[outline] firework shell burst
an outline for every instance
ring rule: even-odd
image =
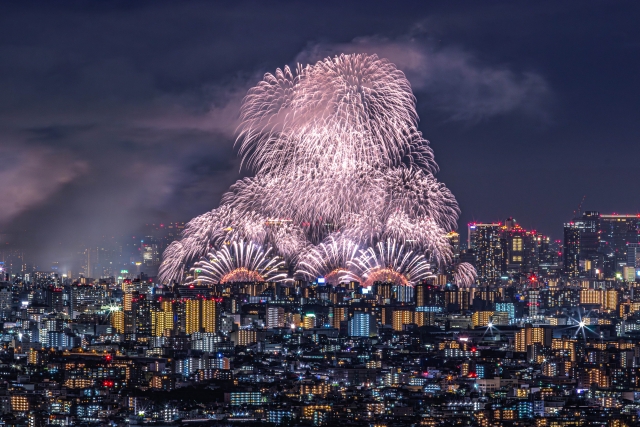
[[[359,247],[351,240],[342,236],[330,236],[323,242],[316,246],[309,247],[300,258],[298,264],[297,276],[305,280],[312,281],[319,277],[325,278],[326,283],[334,286],[343,283],[354,281],[360,282],[361,278],[359,277],[350,270],[350,264],[359,255]]]
[[[272,281],[276,282],[286,280],[287,276],[282,271],[284,264],[282,258],[273,254],[271,248],[265,250],[260,246],[250,242],[234,241],[227,245],[223,245],[220,249],[196,262],[191,270],[191,274],[187,279],[188,283],[210,284]]]
[[[350,269],[363,279],[362,285],[369,288],[376,282],[388,282],[397,285],[412,286],[432,276],[431,267],[423,255],[416,253],[393,239],[387,239],[386,241],[382,241],[362,252],[359,257],[349,262]]]
[[[288,66],[269,73],[246,95],[241,108],[237,144],[243,163],[254,171],[254,176],[240,180],[223,196],[220,207],[193,219],[186,226],[179,241],[172,243],[165,251],[159,274],[161,282],[182,281],[187,270],[197,262],[206,262],[208,254],[223,250],[230,240],[269,248],[295,266],[296,276],[308,279],[324,276],[338,282],[346,279],[368,280],[378,274],[369,269],[384,257],[386,268],[395,269],[396,276],[388,278],[410,284],[426,274],[426,265],[445,266],[452,262],[451,244],[445,235],[457,227],[459,209],[453,194],[434,177],[438,170],[429,144],[417,129],[418,117],[410,85],[403,73],[387,60],[365,54],[342,55],[291,70]],[[367,248],[357,258],[349,251],[356,248]]]

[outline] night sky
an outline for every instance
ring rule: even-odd
[[[103,236],[133,233],[144,223],[185,221],[217,206],[221,195],[242,173],[233,144],[239,104],[247,89],[278,67],[313,62],[336,53],[366,52],[388,58],[407,74],[417,98],[420,129],[432,145],[441,170],[438,176],[455,193],[462,211],[460,229],[469,221],[499,221],[513,215],[525,228],[533,228],[560,239],[563,225],[586,195],[583,208],[604,212],[639,213],[640,147],[640,2],[552,1],[419,1],[411,2],[241,2],[154,1],[118,2],[1,2],[0,7],[0,228],[4,244],[22,242],[40,262],[65,261],[78,244],[92,244]]]

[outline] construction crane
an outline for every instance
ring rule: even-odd
[[[577,214],[579,215],[581,214],[581,210],[584,202],[586,198],[586,195],[584,195],[579,205],[577,210]],[[577,218],[576,213],[576,211],[574,211],[573,214],[573,218]]]

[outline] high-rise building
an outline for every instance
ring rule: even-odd
[[[443,311],[445,306],[444,291],[437,286],[426,283],[420,283],[415,286],[415,295],[416,307],[422,308],[425,311]]]
[[[414,312],[413,309],[407,308],[397,308],[393,310],[393,315],[392,326],[394,330],[398,331],[402,331],[405,324],[413,324],[413,316]]]
[[[596,211],[586,211],[581,217],[575,218],[572,222],[564,224],[564,245],[563,249],[564,255],[564,271],[566,275],[572,278],[582,275],[589,275],[593,271],[602,269],[603,265],[603,257],[600,251],[600,214]]]
[[[115,311],[110,314],[110,319],[111,325],[115,332],[119,334],[123,334],[124,332],[124,312],[120,310],[116,311]]]
[[[515,350],[521,352],[526,352],[529,346],[535,344],[539,344],[543,347],[550,347],[552,342],[552,329],[545,327],[534,327],[531,325],[526,325],[525,328],[520,329],[516,334],[515,346]]]
[[[267,328],[281,328],[285,326],[284,312],[284,308],[279,306],[271,306],[271,305],[267,307]]]
[[[166,311],[163,310],[159,311],[151,311],[152,329],[152,335],[156,337],[162,336],[166,336],[169,331],[173,330],[174,320],[174,315],[173,311]]]
[[[340,329],[341,325],[341,322],[348,320],[348,311],[347,307],[339,306],[331,307],[332,323],[332,328]]]
[[[534,231],[524,229],[518,224],[514,218],[508,218],[502,228],[502,244],[504,260],[504,271],[512,273],[531,273],[537,271],[540,260],[539,242],[545,237]]]
[[[478,281],[481,285],[495,283],[500,279],[502,273],[503,257],[503,250],[501,242],[501,224],[497,223],[482,224],[476,223],[472,223],[468,225],[468,244],[470,249],[474,250],[476,260],[475,265],[478,276]]]
[[[206,299],[201,299],[201,311],[202,315],[201,322],[201,329],[206,333],[213,333],[218,332],[219,321],[220,313],[219,303],[216,299],[212,298]]]
[[[367,337],[375,335],[375,319],[370,313],[357,311],[353,315],[349,321],[348,326],[349,336],[360,337]]]
[[[199,332],[201,327],[201,301],[198,299],[190,299],[185,301],[185,330],[186,334],[191,334],[195,332]]]
[[[600,248],[606,258],[610,258],[612,262],[605,272],[608,277],[612,277],[614,273],[621,272],[623,267],[628,265],[628,245],[638,244],[638,234],[640,227],[640,218],[636,215],[601,214],[600,217]]]
[[[454,231],[452,231],[447,234],[447,237],[451,243],[453,254],[454,259],[455,259],[459,258],[460,252],[460,234]]]
[[[564,224],[563,265],[565,275],[571,278],[575,278],[579,276],[580,272],[580,229],[574,222]]]
[[[629,243],[627,247],[627,257],[626,266],[635,268],[640,270],[640,243]]]

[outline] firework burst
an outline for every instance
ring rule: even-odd
[[[352,281],[361,282],[360,278],[349,270],[349,263],[353,261],[357,256],[359,251],[357,245],[349,239],[331,236],[320,244],[307,249],[300,258],[296,275],[306,280],[312,281],[319,277],[324,277],[326,282],[331,285],[335,285]]]
[[[368,287],[377,282],[386,282],[398,285],[412,286],[431,275],[431,267],[423,255],[415,253],[392,239],[377,243],[376,246],[363,251],[359,257],[349,263],[351,270],[363,278],[363,286]]]
[[[222,283],[259,282],[284,281],[287,275],[281,272],[284,262],[280,257],[271,254],[271,248],[264,250],[259,246],[251,242],[235,241],[227,245],[223,245],[221,249],[209,254],[195,264],[187,281],[191,283],[213,284]]]
[[[394,260],[385,258],[395,281],[413,283],[427,260],[413,259],[424,254],[434,265],[443,266],[452,261],[451,247],[445,235],[456,228],[459,212],[457,203],[451,192],[433,176],[438,170],[429,144],[417,129],[418,118],[410,85],[404,74],[391,63],[374,55],[358,54],[338,56],[292,70],[286,67],[264,77],[246,96],[241,107],[237,143],[243,163],[254,170],[255,176],[239,180],[223,197],[221,207],[189,221],[179,241],[171,244],[165,252],[159,276],[162,282],[183,279],[185,270],[213,249],[222,248],[230,241],[241,240],[271,247],[289,263],[298,263],[299,277],[325,276],[346,277],[345,263],[364,266],[382,256],[401,257]],[[361,247],[371,247],[365,260],[356,261],[342,255],[338,263],[334,250],[347,241]],[[355,275],[366,280],[380,274],[364,267]],[[380,252],[390,241],[399,252]],[[409,264],[408,253],[417,264]]]

